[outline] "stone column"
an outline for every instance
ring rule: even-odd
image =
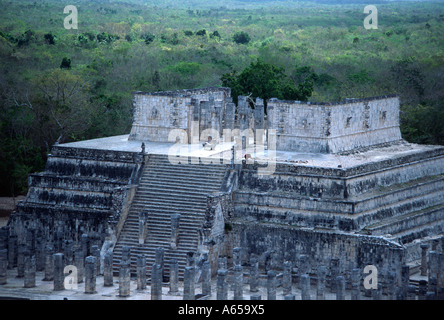
[[[330,262],[330,289],[332,293],[335,293],[337,287],[335,281],[336,283],[336,278],[339,274],[339,259],[337,258],[332,258]]]
[[[233,101],[231,97],[227,97],[225,100],[226,105],[225,109],[225,116],[224,118],[225,128],[232,129],[234,129],[235,116],[235,112],[236,106],[233,102]]]
[[[44,271],[45,265],[45,255],[46,257],[45,250],[45,242],[44,240],[41,236],[36,239],[36,250],[35,254],[36,262],[36,271]]]
[[[81,247],[78,247],[74,252],[74,264],[77,269],[77,283],[83,283],[84,275],[85,277],[85,259],[83,256],[83,251]]]
[[[9,232],[9,227],[5,226],[4,227],[0,227],[0,251],[4,249],[7,249],[7,245]]]
[[[146,288],[146,272],[147,274],[146,267],[146,258],[144,254],[141,254],[137,255],[136,267],[137,271],[137,290],[145,290]],[[153,269],[153,273],[154,275],[154,271]]]
[[[87,294],[91,294],[96,293],[96,282],[97,268],[96,264],[98,259],[94,256],[89,256],[85,258],[85,293]]]
[[[65,261],[64,264],[67,265],[73,265],[74,263],[74,247],[73,249],[74,244],[72,240],[67,240],[66,242],[65,240],[64,253],[64,257]]]
[[[234,268],[234,300],[243,300],[243,269],[241,265],[235,265]]]
[[[410,274],[410,270],[408,265],[403,265],[401,271],[401,284],[399,300],[406,300],[407,298],[408,293],[408,289]]]
[[[439,267],[438,274],[435,276],[437,280],[437,284],[438,298],[440,300],[444,300],[444,253],[442,253],[438,255],[439,263]]]
[[[227,268],[227,258],[225,257],[218,257],[218,270],[226,270]]]
[[[352,270],[351,279],[352,283],[351,300],[360,300],[361,296],[360,298],[361,292],[360,294],[361,275],[361,270],[356,268]]]
[[[267,273],[267,300],[276,300],[276,272],[273,270],[269,270]]]
[[[372,295],[373,300],[382,300],[382,288],[379,284],[377,288],[378,289],[371,289],[372,293],[371,295]],[[395,295],[393,295],[392,299],[394,299]]]
[[[431,276],[428,285],[428,289],[427,296],[429,300],[433,300],[437,299],[437,292],[438,294],[437,285],[437,279],[435,276]]]
[[[248,102],[246,96],[239,96],[238,99],[238,120],[239,128],[241,132],[241,134],[245,134],[246,135],[242,135],[242,154],[244,155],[249,143],[249,134],[248,130],[250,126],[249,127],[250,114],[251,114]]]
[[[61,291],[65,289],[64,284],[64,254],[62,253],[56,253],[53,255],[54,263],[54,279],[53,277],[54,285],[54,291]]]
[[[419,283],[418,296],[418,300],[425,300],[425,298],[427,291],[427,281],[425,280],[420,280]]]
[[[284,262],[283,277],[282,283],[283,291],[283,295],[290,295],[292,292],[292,264],[290,261],[286,261]]]
[[[391,300],[395,300],[396,296],[395,292],[396,288],[396,276],[394,272],[393,271],[389,271],[387,274],[387,291],[388,299]],[[373,290],[372,294],[374,294],[376,291],[377,290]],[[379,283],[378,285],[378,289],[380,287]]]
[[[154,263],[152,267],[151,278],[151,300],[162,300],[162,269],[160,264],[159,264]],[[190,300],[192,299],[188,299],[186,300]],[[185,287],[184,290],[185,292]]]
[[[241,248],[237,247],[235,248],[233,248],[233,264],[234,266],[239,265],[241,265]]]
[[[185,267],[184,274],[184,291],[183,300],[195,300],[195,267],[193,266],[187,266],[189,267]]]
[[[253,112],[254,116],[255,141],[256,146],[257,145],[264,145],[263,134],[257,134],[259,133],[263,133],[264,131],[264,111],[265,113],[264,106],[264,100],[260,98],[256,98],[256,103],[255,108]]]
[[[27,249],[26,244],[20,243],[18,244],[17,261],[17,278],[23,278],[24,276],[24,258],[27,253]]]
[[[28,229],[26,232],[25,241],[26,241],[25,243],[28,253],[34,255],[35,251],[35,229]]]
[[[336,292],[336,300],[345,300],[345,278],[342,276],[338,276],[336,279],[336,283],[337,287]]]
[[[92,246],[91,247],[91,256],[94,256],[96,259],[96,266],[97,270],[96,271],[96,275],[100,275],[100,250],[98,246],[99,245],[94,245]]]
[[[178,293],[178,262],[176,259],[172,259],[171,261],[170,259],[170,276],[169,283],[170,287],[169,292],[170,295],[177,295]]]
[[[259,277],[258,266],[258,259],[254,257],[253,257],[251,258],[250,259],[250,280],[249,278],[250,284],[250,292],[258,292]]]
[[[122,297],[128,297],[130,294],[130,247],[126,246],[122,246],[122,257],[120,262],[119,277],[119,296]]]
[[[416,300],[416,286],[414,285],[409,285],[408,288],[408,293],[407,300]]]
[[[309,270],[308,269],[308,256],[304,254],[300,254],[298,257],[297,261],[298,265],[298,288],[301,289],[301,285],[300,278],[302,274],[308,274]]]
[[[427,272],[428,268],[427,263],[427,251],[429,247],[429,245],[425,243],[423,243],[420,245],[421,251],[421,261],[420,272],[421,276],[427,276]]]
[[[164,279],[164,248],[162,247],[158,247],[157,249],[156,247],[155,260],[155,264],[157,264],[160,266],[161,280],[162,282]]]
[[[301,292],[302,300],[310,300],[310,276],[307,274],[302,274],[300,278],[301,286]]]
[[[82,260],[84,260],[89,254],[89,249],[88,251],[89,245],[89,238],[87,234],[82,234],[81,239],[81,247],[83,254]]]
[[[113,252],[111,249],[106,251],[104,258],[104,285],[105,287],[109,287],[113,286]]]
[[[59,253],[63,252],[63,232],[59,230],[57,230],[54,234],[54,246],[55,252],[59,252]]]
[[[319,266],[317,271],[318,275],[317,282],[317,290],[316,294],[317,300],[325,300],[326,279],[327,274],[327,270],[326,266]]]
[[[429,280],[431,276],[435,276],[438,280],[439,278],[439,257],[437,252],[435,251],[429,251],[429,258],[428,269],[429,269],[428,276]]]
[[[53,247],[49,245],[48,244],[45,248],[45,264],[44,277],[43,281],[53,281],[54,277],[54,266]]]
[[[180,219],[181,215],[179,214],[172,214],[171,217],[171,231],[170,242],[170,246],[172,250],[176,250],[177,248],[179,237],[179,231]]]
[[[1,250],[0,251],[0,285],[3,285],[7,283],[7,275],[8,257],[8,253],[7,249],[3,249]]]
[[[218,270],[217,277],[217,300],[227,300],[228,298],[228,283],[226,282],[226,278],[229,272],[225,269],[220,269],[222,270]]]
[[[8,269],[12,269],[17,266],[17,236],[15,235],[10,235],[8,241]]]
[[[32,288],[36,286],[36,265],[35,256],[27,254],[24,258],[24,288]]]
[[[146,234],[146,228],[147,212],[139,212],[138,216],[139,220],[139,244],[144,244],[145,242]]]
[[[210,262],[208,261],[204,261],[202,267],[202,276],[201,274],[202,280],[202,294],[207,296],[211,296],[211,277]]]

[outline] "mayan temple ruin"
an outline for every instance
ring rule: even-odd
[[[53,293],[70,291],[64,280],[74,269],[79,290],[93,297],[106,288],[114,288],[109,298],[126,297],[146,292],[148,299],[288,299],[328,299],[332,293],[336,299],[444,299],[444,146],[416,145],[402,139],[399,126],[399,97],[391,95],[364,99],[347,99],[338,103],[314,103],[273,99],[266,101],[241,96],[235,105],[229,88],[204,88],[152,93],[133,92],[133,124],[130,134],[52,146],[44,172],[29,175],[29,191],[24,201],[19,202],[6,227],[0,228],[0,296],[24,296],[32,299],[32,289],[47,280]],[[364,280],[369,270],[377,270],[378,288],[367,288]],[[8,282],[22,280],[20,290],[8,289]]]

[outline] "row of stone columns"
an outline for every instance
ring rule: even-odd
[[[394,271],[387,271],[379,276],[384,280],[379,282],[377,289],[362,291],[362,269],[351,269],[351,280],[348,284],[352,300],[359,300],[363,294],[374,299],[380,299],[384,293],[389,300],[400,299],[415,299],[418,292],[418,299],[443,299],[444,261],[443,254],[430,250],[428,262],[429,277],[428,281],[419,281],[419,291],[409,283],[409,267],[403,265],[399,273],[401,277],[397,277]],[[82,258],[86,251],[83,246],[78,246],[71,257],[71,249],[66,250],[68,257],[63,253],[54,253],[53,247],[47,246],[45,251],[44,268],[44,281],[54,281],[54,291],[65,290],[66,278],[81,284],[85,278],[85,293],[96,293],[96,278],[100,273],[100,257],[97,246],[91,247],[89,256]],[[223,257],[219,258],[217,277],[216,298],[225,301],[228,297],[228,291],[232,289],[234,300],[243,300],[244,272],[240,256],[240,248],[234,248],[233,253],[232,283],[228,284],[228,274],[227,259]],[[326,266],[317,266],[315,274],[308,272],[306,257],[302,256],[297,260],[300,264],[296,275],[297,287],[301,292],[302,299],[307,300],[314,298],[320,300],[324,300],[328,281],[328,272]],[[24,288],[35,287],[36,265],[36,257],[20,247],[17,262],[18,277],[24,277]],[[164,248],[157,248],[155,262],[152,267],[151,280],[151,299],[156,300],[162,299],[162,287],[164,263]],[[119,296],[126,297],[130,295],[130,265],[131,249],[125,245],[122,249],[122,257],[119,268]],[[193,255],[189,254],[184,272],[183,291],[183,298],[190,301],[196,297],[195,290],[197,271]],[[293,285],[293,266],[291,262],[285,262],[283,266],[282,279],[282,292],[285,299],[293,300],[295,296],[292,291]],[[345,291],[347,287],[346,277],[338,272],[330,271],[330,292],[336,294],[336,299],[341,300],[345,299]],[[258,259],[253,257],[250,261],[249,271],[250,299],[261,299],[257,293],[259,289],[259,280]],[[211,271],[209,261],[204,261],[200,268],[200,275],[203,296],[211,296],[212,292],[211,283]],[[147,278],[146,257],[142,255],[137,255],[137,290],[146,290]],[[104,286],[113,286],[113,256],[112,251],[107,251],[104,257]],[[169,294],[177,295],[179,291],[178,270],[178,261],[173,259],[170,263],[170,273]],[[275,270],[268,270],[266,283],[267,299],[276,300],[277,274]],[[0,252],[0,284],[5,284],[7,280],[8,250],[3,248]],[[72,262],[77,270],[76,278],[66,277],[66,262]],[[316,293],[313,297],[310,293],[312,274],[316,281]],[[333,262],[331,266],[337,265]]]

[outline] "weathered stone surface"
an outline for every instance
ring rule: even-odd
[[[54,287],[54,291],[60,291],[65,289],[64,282],[64,255],[61,253],[56,253],[53,255],[54,263],[54,276],[53,281]]]
[[[342,102],[335,105],[323,104],[299,103],[292,101],[282,101],[271,99],[268,103],[267,111],[268,117],[268,127],[276,129],[278,150],[318,153],[336,153],[377,144],[401,140],[401,134],[399,128],[399,98],[395,96],[384,96],[386,97],[359,100],[355,99]],[[282,118],[286,121],[282,126]]]
[[[185,268],[184,277],[184,290],[183,299],[186,300],[195,300],[195,268],[196,267],[192,266],[191,267],[187,267]]]
[[[136,261],[137,265],[137,290],[145,290],[146,288],[146,272],[147,274],[146,265],[146,259],[145,255],[141,254],[139,254]],[[154,276],[155,270],[153,268],[152,272]],[[153,281],[153,276],[152,279]]]
[[[169,269],[170,267],[170,277],[169,282],[170,280],[170,285],[169,294],[173,295],[177,295],[179,290],[178,287],[179,287],[178,280],[178,263],[177,259],[172,259],[170,262]]]
[[[7,249],[1,249],[0,252],[0,285],[3,285],[7,283],[7,267],[8,263],[7,254]]]
[[[121,247],[133,236],[122,226],[133,223],[131,208],[151,206],[134,245],[140,249],[150,243],[146,231],[152,220],[158,223],[150,232],[161,230],[164,234],[158,252],[154,246],[144,249],[150,262],[160,266],[160,281],[170,281],[170,292],[178,293],[178,280],[183,274],[185,264],[194,270],[194,280],[202,280],[202,292],[208,295],[208,270],[228,269],[226,258],[218,265],[218,256],[227,255],[236,282],[231,284],[237,298],[242,296],[239,287],[240,266],[250,261],[250,292],[258,291],[259,269],[283,271],[282,287],[284,297],[291,298],[292,266],[299,271],[296,278],[302,286],[302,275],[318,274],[318,299],[325,298],[322,265],[329,265],[331,258],[335,259],[328,277],[330,287],[340,298],[344,291],[336,286],[337,276],[342,274],[348,282],[351,276],[352,299],[359,299],[358,270],[369,264],[377,265],[384,288],[371,294],[377,300],[383,293],[391,299],[406,299],[408,282],[406,263],[422,259],[421,271],[435,287],[421,291],[422,298],[437,296],[443,291],[442,235],[444,231],[444,147],[412,145],[399,140],[399,98],[394,96],[344,101],[338,104],[304,103],[272,99],[267,102],[269,112],[266,119],[263,110],[264,101],[240,97],[237,111],[227,88],[205,88],[156,93],[133,93],[135,111],[134,124],[128,141],[126,136],[53,146],[44,172],[30,175],[30,188],[25,201],[19,203],[7,228],[0,229],[0,249],[8,248],[8,269],[17,267],[17,276],[26,278],[29,262],[25,257],[35,254],[37,270],[45,269],[45,279],[60,284],[60,268],[67,264],[77,265],[80,282],[83,277],[79,257],[95,256],[98,275],[102,256],[109,247],[115,250],[115,267],[122,260],[121,296],[129,296],[130,253]],[[230,141],[237,142],[233,152],[250,147],[252,129],[269,129],[268,139],[276,137],[278,151],[273,174],[265,175],[259,173],[264,155],[273,151],[270,142],[262,153],[256,148],[252,158],[236,165],[234,159],[229,171],[218,161],[218,166],[204,167],[205,157],[181,160],[184,170],[174,170],[165,154],[152,154],[150,141],[167,142],[172,129],[182,129],[190,143],[196,144],[216,130]],[[218,277],[217,296],[227,299],[228,275],[222,272]],[[53,252],[64,252],[64,262],[54,267]],[[172,196],[162,204],[158,202],[160,186]],[[137,204],[136,190],[154,194]],[[111,269],[104,266],[105,285],[112,285]],[[221,130],[228,128],[246,131],[235,137]],[[150,185],[140,182],[142,175],[151,171]],[[46,254],[45,264],[42,258],[45,244],[56,248]],[[257,145],[267,144],[261,136],[253,135]],[[157,180],[159,171],[152,171],[156,166],[164,169],[162,179]],[[195,189],[199,184],[209,187],[198,195]],[[176,184],[177,179],[194,181],[185,185]],[[172,256],[180,260],[180,271],[176,269]],[[428,258],[424,242],[432,244]],[[187,296],[194,290],[187,279]],[[191,251],[194,255],[186,257],[185,251]],[[209,177],[218,183],[205,182]],[[188,201],[176,202],[188,196]]]
[[[85,258],[85,293],[91,294],[96,293],[96,285],[97,267],[96,265],[97,261],[97,257],[93,256],[89,256]]]
[[[155,263],[152,267],[151,276],[151,300],[162,300],[162,268],[160,264]],[[187,294],[187,299],[185,300],[191,300],[190,295],[192,290],[193,292],[193,288],[189,288],[188,287],[186,282],[185,284],[185,278],[184,280],[184,300],[185,298],[185,294]],[[194,291],[192,294],[194,299]],[[191,292],[186,291],[189,289],[190,291]]]
[[[228,298],[228,286],[229,286],[226,280],[227,275],[228,271],[224,269],[219,269],[217,275],[217,300],[227,300]]]

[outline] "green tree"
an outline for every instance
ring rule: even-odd
[[[247,44],[250,42],[251,38],[249,34],[243,31],[237,31],[233,36],[233,41],[238,44]]]
[[[258,60],[253,62],[238,75],[234,72],[226,74],[221,77],[222,85],[231,88],[234,101],[237,102],[237,96],[242,95],[250,96],[253,98],[259,97],[265,100],[275,97],[281,99],[307,101],[313,91],[313,81],[310,79],[306,79],[297,84],[293,80],[284,73],[284,69],[262,61]]]
[[[65,56],[62,60],[61,64],[60,65],[60,69],[71,69],[71,59],[70,59],[66,57]]]
[[[50,45],[55,45],[55,38],[56,38],[52,33],[48,33],[44,35],[45,42]]]

